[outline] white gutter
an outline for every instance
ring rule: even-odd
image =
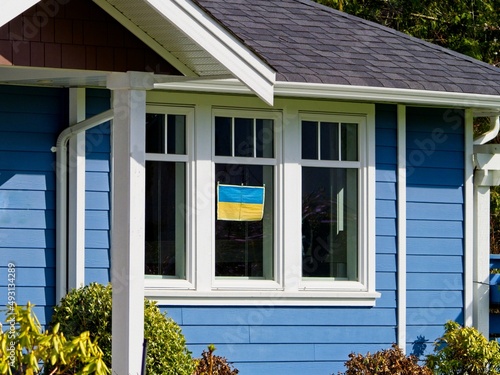
[[[62,131],[57,139],[56,146],[51,149],[52,152],[56,152],[56,246],[56,303],[67,294],[67,220],[68,222],[67,201],[68,197],[67,190],[67,171],[68,163],[67,146],[71,137],[105,122],[113,119],[113,108],[67,128]]]
[[[490,129],[485,133],[481,135],[474,139],[473,144],[476,145],[483,145],[492,140],[497,136],[500,130],[500,121],[499,116],[495,116],[497,117],[490,117]]]
[[[496,111],[500,110],[500,95],[488,95],[422,90],[417,90],[377,87],[308,83],[300,83],[279,81],[274,84],[274,91],[275,97],[290,97],[362,101],[384,103],[382,102],[403,104],[486,109]],[[239,81],[233,80],[215,80],[200,82],[195,81],[187,82],[158,83],[154,85],[155,89],[217,93],[253,94],[248,88]]]

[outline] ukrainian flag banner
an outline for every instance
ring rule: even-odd
[[[217,189],[218,202],[217,203],[217,220],[236,221],[260,221],[263,217],[265,191],[265,187],[228,185],[218,184]]]

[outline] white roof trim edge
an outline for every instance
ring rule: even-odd
[[[271,68],[214,21],[200,9],[187,0],[143,0],[187,35],[227,68],[232,74],[249,88],[259,97],[269,105],[273,105],[274,99],[274,86],[276,75]]]

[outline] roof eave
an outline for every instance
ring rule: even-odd
[[[265,63],[200,9],[188,0],[144,0],[172,23],[208,52],[222,64],[238,79],[251,89],[254,93],[271,106],[274,100],[274,85],[276,78],[276,73]]]
[[[465,93],[448,92],[377,87],[309,83],[286,82],[279,81],[274,86],[275,97],[309,98],[343,100],[383,103],[395,103],[411,105],[422,105],[448,107],[471,108],[486,110],[490,112],[500,112],[500,96]],[[155,85],[155,89],[164,89],[184,91],[238,94],[251,94],[248,89],[238,81],[232,80],[221,80],[164,83]]]

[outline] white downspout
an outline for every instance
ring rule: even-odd
[[[113,108],[78,123],[63,130],[57,138],[56,146],[51,149],[52,152],[56,152],[56,304],[67,294],[67,219],[68,215],[67,210],[67,201],[68,197],[67,190],[67,162],[68,158],[67,153],[67,146],[70,139],[75,135],[113,119]]]

